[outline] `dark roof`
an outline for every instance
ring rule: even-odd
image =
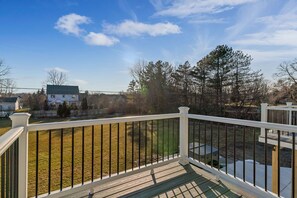
[[[68,94],[75,95],[79,94],[79,87],[77,86],[61,85],[47,85],[47,94]]]
[[[15,103],[17,101],[18,97],[0,97],[0,102],[8,102]]]

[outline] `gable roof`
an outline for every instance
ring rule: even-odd
[[[47,94],[61,94],[78,95],[79,93],[79,87],[77,86],[61,85],[47,85]]]
[[[0,102],[4,102],[15,103],[17,101],[18,97],[0,97]]]

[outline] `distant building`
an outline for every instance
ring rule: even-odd
[[[15,111],[22,108],[21,105],[20,97],[0,97],[0,111]]]
[[[60,85],[47,85],[47,91],[46,89],[47,94],[47,98],[48,104],[54,106],[58,106],[59,104],[63,104],[64,100],[68,105],[74,105],[79,106],[79,88],[78,86]]]

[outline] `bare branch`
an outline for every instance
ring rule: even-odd
[[[4,64],[3,60],[0,60],[0,78],[2,78],[8,75],[10,71],[10,67],[8,67],[8,66]]]
[[[57,85],[62,85],[66,83],[67,81],[67,76],[65,72],[61,72],[55,69],[53,69],[48,71],[48,76],[46,81],[48,84]]]

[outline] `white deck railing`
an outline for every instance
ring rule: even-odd
[[[58,129],[80,127],[109,124],[132,122],[157,120],[172,119],[179,118],[179,158],[177,158],[182,165],[186,165],[190,162],[212,171],[213,173],[221,175],[226,175],[219,171],[214,170],[213,167],[204,164],[189,156],[189,119],[211,122],[221,123],[233,125],[265,129],[264,130],[264,137],[262,133],[259,138],[263,138],[265,143],[265,130],[269,129],[287,131],[293,133],[297,133],[297,126],[288,125],[254,121],[218,117],[188,114],[189,107],[179,107],[180,113],[158,115],[138,116],[115,118],[98,119],[92,120],[73,121],[49,123],[33,124],[28,124],[29,116],[31,115],[22,113],[11,115],[12,125],[12,129],[4,135],[0,137],[0,155],[4,153],[12,144],[17,138],[19,141],[19,159],[18,161],[19,165],[18,172],[19,170],[18,179],[18,197],[27,197],[28,193],[28,133],[35,131],[53,130]],[[64,196],[82,190],[91,189],[95,186],[106,180],[99,180],[95,180],[92,182],[87,182],[83,185],[78,186],[74,185],[73,188],[69,188],[65,189],[61,192],[50,193],[52,197]],[[268,193],[258,187],[248,184],[240,179],[227,174],[227,178],[231,181],[230,178],[237,182],[240,181],[241,186],[246,184],[249,186],[245,189],[252,189],[259,192],[258,194],[261,195],[274,196],[275,194]],[[115,176],[113,179],[119,178],[124,176],[128,172]],[[288,143],[279,142],[280,147]],[[288,147],[292,148],[292,145],[286,145]],[[169,161],[172,159],[169,155],[168,157]],[[129,174],[133,174],[131,170]]]

